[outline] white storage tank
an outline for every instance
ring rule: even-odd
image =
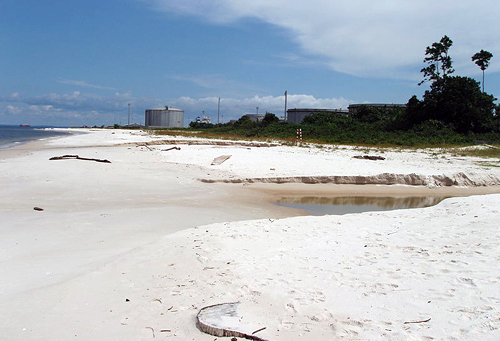
[[[184,117],[184,111],[179,109],[173,108],[166,106],[166,107],[151,109],[147,109],[145,112],[145,126],[148,128],[171,127],[183,127]]]

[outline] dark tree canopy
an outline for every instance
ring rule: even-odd
[[[482,71],[482,89],[484,93],[484,75],[485,71],[489,65],[489,61],[493,56],[493,54],[487,51],[481,49],[481,51],[475,54],[471,57],[472,61],[473,61],[479,66]]]
[[[233,124],[238,127],[249,128],[253,128],[257,126],[257,123],[251,120],[250,116],[247,115],[243,115]]]
[[[393,107],[385,108],[381,108],[373,107],[362,105],[358,110],[351,115],[355,119],[361,122],[368,123],[373,123],[383,121],[387,122],[391,122],[399,118],[404,112],[404,108],[391,108]]]
[[[271,113],[266,113],[263,119],[262,120],[261,124],[265,126],[270,124],[279,122],[279,119],[275,114]]]
[[[485,132],[491,130],[495,118],[494,113],[495,106],[494,102],[495,98],[481,91],[479,83],[472,78],[456,76],[447,78],[446,82],[442,85],[432,84],[430,90],[426,91],[421,102],[414,96],[409,100],[407,110],[406,118],[409,125],[412,126],[423,123],[428,120],[436,120],[448,124],[458,132],[462,133],[475,132]]]
[[[481,51],[475,54],[471,57],[472,61],[473,61],[479,66],[482,71],[486,70],[489,65],[489,61],[493,56],[493,54],[487,51],[483,50],[481,50]]]
[[[427,81],[430,81],[434,83],[441,84],[446,77],[454,72],[452,65],[452,60],[449,54],[449,50],[453,43],[453,41],[446,35],[441,38],[440,42],[436,42],[426,48],[424,62],[429,65],[421,69],[421,71],[424,75],[424,80],[418,84],[420,85]]]
[[[404,121],[406,128],[413,127],[428,121],[443,123],[458,133],[481,132],[493,131],[496,118],[494,112],[496,99],[492,96],[482,92],[478,82],[468,77],[450,76],[454,71],[452,67],[452,62],[448,52],[453,43],[451,39],[445,35],[438,43],[434,43],[426,49],[424,62],[429,65],[423,68],[424,79],[420,84],[426,81],[431,81],[430,90],[425,91],[422,102],[415,95],[409,100]],[[488,53],[477,54],[477,60],[487,67]]]

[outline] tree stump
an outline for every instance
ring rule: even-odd
[[[239,337],[259,341],[268,341],[253,334],[243,332],[236,330],[241,328],[241,318],[238,312],[239,301],[232,303],[226,303],[213,305],[202,308],[197,315],[197,322],[201,331],[214,336],[223,337]],[[254,332],[255,333],[266,328],[262,328]]]

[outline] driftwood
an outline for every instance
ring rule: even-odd
[[[152,332],[153,338],[155,338],[155,330],[151,327],[145,327],[146,329],[150,329]]]
[[[230,155],[223,155],[216,158],[212,161],[211,165],[219,165],[226,161],[227,160],[232,156]]]
[[[373,161],[380,160],[385,160],[385,158],[380,156],[362,155],[364,156],[353,156],[353,158],[360,159],[375,160]]]
[[[178,150],[182,150],[180,149],[182,148],[178,147],[175,146],[167,149],[163,149],[162,151]]]
[[[408,324],[423,323],[428,322],[432,319],[430,318],[429,318],[425,320],[416,321],[412,321],[404,322],[404,324]]]
[[[149,150],[151,151],[154,149],[151,149],[148,145],[144,144],[139,144],[135,147],[145,147]]]
[[[222,337],[239,337],[251,340],[260,341],[267,341],[266,339],[250,334],[231,329],[227,326],[228,322],[231,318],[237,321],[239,320],[237,310],[239,302],[233,303],[226,303],[213,305],[202,308],[197,315],[197,320],[200,330],[210,335]],[[266,328],[262,328],[254,332],[255,333],[263,330]]]
[[[62,155],[64,156],[59,156],[50,158],[49,160],[55,160],[74,159],[83,160],[100,162],[103,163],[111,163],[111,161],[104,159],[87,158],[81,157],[77,155]]]
[[[262,328],[261,328],[253,332],[252,333],[253,336],[255,334],[266,329],[268,327],[264,327]]]

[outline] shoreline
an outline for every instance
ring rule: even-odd
[[[495,246],[500,240],[497,224],[500,195],[498,186],[473,188],[312,184],[265,184],[203,183],[199,178],[236,178],[274,174],[296,176],[306,173],[319,177],[332,164],[343,174],[362,166],[366,175],[386,167],[401,173],[411,159],[423,160],[421,171],[434,174],[436,168],[454,172],[457,168],[480,180],[497,174],[470,161],[449,157],[440,162],[425,154],[390,154],[392,159],[386,164],[351,161],[352,150],[319,151],[285,147],[257,148],[226,146],[182,145],[180,150],[165,151],[170,145],[144,147],[144,142],[155,138],[144,133],[124,131],[100,131],[33,143],[0,156],[0,184],[4,190],[1,200],[0,271],[7,280],[0,284],[1,318],[0,334],[9,339],[138,340],[165,337],[177,339],[214,340],[196,328],[195,317],[201,307],[226,302],[242,301],[240,313],[251,332],[266,326],[259,336],[277,341],[313,340],[338,338],[355,339],[403,339],[407,337],[447,339],[494,339],[500,337],[500,297],[494,296],[500,271],[494,265],[500,254]],[[468,196],[448,199],[429,208],[317,217],[303,215],[302,211],[273,204],[282,196],[405,196],[409,194],[439,196],[451,194]],[[78,160],[48,160],[63,153],[110,160],[110,164]],[[222,155],[232,155],[223,165],[211,166],[213,158]],[[430,317],[432,322],[407,326],[403,322],[424,320]]]
[[[45,129],[62,130],[67,133],[64,135],[57,135],[24,142],[4,148],[0,148],[0,160],[10,158],[29,155],[34,152],[44,149],[49,149],[49,143],[56,140],[65,138],[74,135],[82,134],[84,132],[76,132],[71,129],[73,128],[42,128]]]

